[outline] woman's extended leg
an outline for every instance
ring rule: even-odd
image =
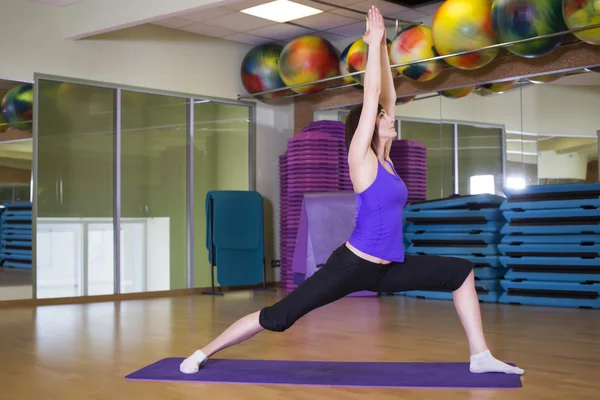
[[[198,372],[201,365],[210,357],[217,352],[247,340],[254,336],[264,329],[259,322],[259,317],[260,311],[247,315],[240,319],[230,326],[224,332],[202,349],[195,352],[180,364],[180,371],[184,373],[190,374]]]
[[[218,352],[248,339],[265,329],[274,332],[283,332],[288,329],[303,316],[311,311],[340,299],[351,293],[363,290],[374,285],[382,277],[368,263],[352,253],[344,244],[332,253],[325,265],[288,295],[273,305],[239,319],[214,340],[202,349],[195,352],[180,364],[180,371],[189,374],[198,372],[199,368],[209,357]]]
[[[488,348],[483,333],[479,302],[474,283],[474,273],[472,270],[458,289],[453,291],[453,298],[456,311],[467,335],[471,356],[488,350]]]
[[[474,273],[472,270],[463,283],[458,289],[453,291],[453,298],[456,311],[467,335],[471,354],[470,361],[470,371],[474,373],[501,372],[512,374],[524,374],[523,370],[519,368],[511,366],[494,358],[488,348],[485,340],[482,325],[479,302],[474,282]]]
[[[470,351],[470,370],[475,373],[494,372],[499,372],[515,374],[523,374],[523,370],[504,363],[494,358],[489,351],[483,333],[479,302],[474,282],[473,264],[469,261],[461,258],[434,256],[422,256],[406,255],[404,263],[391,264],[386,274],[372,291],[387,292],[398,292],[416,290],[447,290],[452,291],[455,308],[467,335]]]

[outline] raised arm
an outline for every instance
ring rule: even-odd
[[[364,83],[363,98],[363,106],[358,125],[349,148],[348,156],[350,162],[359,162],[363,160],[368,153],[374,132],[381,90],[381,53],[380,44],[384,35],[385,28],[383,23],[383,19],[378,9],[373,7],[368,11],[367,22],[367,29],[363,39],[369,47],[368,52]]]
[[[396,92],[392,75],[387,47],[385,31],[381,42],[380,49],[381,79],[381,91],[379,100],[383,108],[388,116],[395,117]]]

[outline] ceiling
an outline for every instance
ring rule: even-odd
[[[287,23],[279,23],[241,13],[240,10],[270,2],[272,0],[241,0],[224,6],[208,8],[203,10],[155,21],[152,24],[200,35],[216,37],[238,42],[254,45],[270,42],[277,42],[284,43],[288,40],[302,35],[316,34],[333,42],[355,37],[363,34],[365,29],[365,14],[372,4],[379,7],[384,17],[414,22],[429,22],[441,2],[434,2],[424,6],[411,8],[380,0],[365,1],[351,0],[321,0],[329,4],[307,0],[292,0],[298,3],[324,11],[319,14],[291,21]],[[388,19],[387,24],[391,27],[396,24]],[[357,12],[349,11],[348,8]]]

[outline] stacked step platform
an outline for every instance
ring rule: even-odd
[[[509,270],[501,284],[506,292],[500,298],[500,303],[562,307],[587,308],[600,308],[600,182],[592,184],[574,184],[531,186],[519,191],[504,190],[508,199],[500,206],[507,221],[502,230],[504,236],[498,248],[501,253],[500,262]]]
[[[281,265],[281,289],[290,292],[300,283],[295,281],[292,267],[295,244],[301,213],[303,197],[305,193],[316,192],[326,192],[352,190],[352,185],[350,180],[345,143],[345,130],[343,122],[333,121],[317,121],[312,123],[288,140],[288,147],[286,153],[279,158],[280,178],[280,243]]]
[[[11,203],[9,204],[4,204],[4,211],[0,216],[0,265],[6,267],[32,269],[32,203]]]
[[[405,228],[404,236],[409,245],[405,250],[406,254],[419,255],[433,255],[454,257],[466,259],[474,263],[475,285],[481,302],[497,302],[502,290],[500,282],[506,271],[499,262],[498,244],[501,238],[500,231],[505,222],[499,208],[505,198],[495,195],[483,194],[485,195],[457,196],[444,199],[408,204],[404,210]],[[451,290],[445,291],[415,291],[403,292],[408,296],[426,298],[452,300]]]
[[[407,186],[409,202],[424,201],[427,195],[427,148],[417,141],[411,140],[393,140],[390,150],[390,158],[398,174]]]

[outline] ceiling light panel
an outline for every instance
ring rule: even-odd
[[[287,0],[276,0],[271,2],[248,8],[240,11],[243,13],[268,20],[276,22],[282,23],[322,13],[323,11],[315,8],[300,4]]]

